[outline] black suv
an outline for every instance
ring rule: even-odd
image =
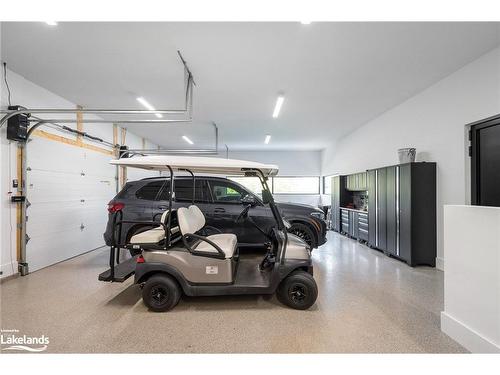
[[[254,247],[263,245],[267,240],[265,236],[247,220],[241,223],[235,223],[236,219],[247,203],[251,205],[249,215],[257,225],[267,233],[275,223],[270,208],[264,206],[261,199],[241,185],[226,178],[214,177],[195,177],[195,203],[204,214],[208,225],[218,228],[223,232],[236,234],[240,247]],[[159,221],[161,213],[168,208],[170,181],[166,181],[166,177],[153,177],[127,183],[124,187],[108,205],[109,216],[106,231],[103,236],[108,247],[111,241],[113,215],[117,211],[121,210],[123,214],[123,220],[136,221]],[[291,225],[288,231],[302,238],[314,249],[326,242],[326,224],[323,211],[313,206],[289,203],[276,203],[282,215]],[[174,209],[192,204],[193,186],[193,181],[191,177],[177,176],[174,180],[174,195],[172,205]],[[123,224],[122,231],[122,246],[135,234],[146,229],[145,225],[137,224]]]

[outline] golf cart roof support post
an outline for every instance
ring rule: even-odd
[[[172,200],[174,192],[174,175],[173,170],[170,166],[166,165],[169,170],[170,174],[170,184],[169,205],[169,210],[167,222],[166,244],[166,249],[168,249],[171,245],[171,228],[172,206]]]
[[[264,189],[266,189],[270,194],[270,198],[269,205],[279,229],[284,233],[285,240],[283,246],[282,250],[279,255],[278,260],[282,266],[284,263],[285,257],[287,244],[288,240],[287,230],[284,224],[283,220],[275,203],[274,198],[269,187],[267,183],[268,179],[260,169],[254,169],[258,176]]]
[[[193,172],[191,170],[187,169],[182,169],[182,171],[185,171],[189,173],[192,177],[193,184],[192,195],[192,203],[194,206],[195,200],[195,176]]]

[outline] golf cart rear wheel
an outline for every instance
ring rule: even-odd
[[[297,236],[306,242],[311,248],[311,249],[316,248],[316,243],[315,236],[312,230],[306,225],[299,223],[295,223],[291,225],[290,229],[288,229],[288,232]]]
[[[144,304],[151,310],[157,312],[163,312],[172,309],[178,302],[181,295],[181,291],[176,281],[169,276],[165,275],[155,275],[147,280],[142,290],[142,296]]]
[[[289,307],[300,310],[304,310],[309,308],[315,303],[318,293],[317,285],[313,277],[309,273],[302,271],[296,271],[285,278],[280,284],[277,291],[277,296],[280,301]]]

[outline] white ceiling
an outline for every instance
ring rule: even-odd
[[[175,52],[180,49],[195,76],[194,116],[195,124],[161,125],[130,125],[133,131],[167,147],[187,147],[180,137],[186,133],[195,143],[194,148],[213,144],[213,135],[207,122],[214,120],[220,128],[221,142],[234,149],[320,149],[379,115],[500,44],[499,23],[314,23],[307,25],[296,23],[60,23],[55,28],[42,23],[8,23],[2,22],[2,55],[13,71],[71,101],[87,107],[108,108],[142,108],[134,98],[141,95],[157,108],[180,108],[183,104],[183,70]],[[284,92],[286,98],[279,119],[271,117],[278,92]],[[272,134],[271,144],[264,145],[265,134]]]

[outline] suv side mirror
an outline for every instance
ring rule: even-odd
[[[241,203],[244,205],[249,205],[254,206],[258,203],[257,202],[254,196],[250,194],[246,194],[241,200]]]

